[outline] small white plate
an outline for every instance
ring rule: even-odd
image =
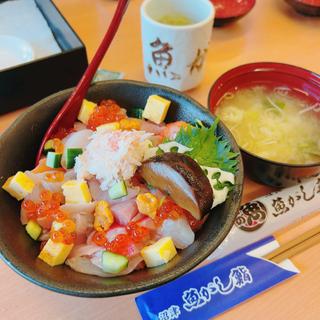
[[[34,59],[34,53],[31,45],[26,41],[20,38],[12,36],[4,35],[0,35],[0,70],[6,69],[10,67],[16,66],[20,64],[28,62]]]

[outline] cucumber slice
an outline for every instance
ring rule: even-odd
[[[113,185],[108,191],[109,197],[112,199],[117,199],[125,196],[128,194],[126,185],[124,181],[119,181],[119,182]]]
[[[60,168],[61,166],[61,162],[62,154],[60,153],[52,152],[48,152],[46,161],[46,165],[51,168]]]
[[[46,153],[51,152],[55,151],[54,146],[54,144],[53,139],[51,139],[47,141],[44,146],[44,154],[48,154]]]
[[[142,116],[144,109],[140,108],[133,108],[129,110],[128,113],[130,117],[139,118],[137,119],[142,119]]]
[[[66,153],[66,168],[69,169],[73,168],[75,164],[75,158],[79,155],[83,153],[83,149],[81,148],[67,148]]]
[[[40,235],[42,231],[42,229],[39,224],[32,220],[31,220],[27,223],[26,228],[26,230],[29,235],[32,239],[37,240]]]
[[[102,265],[103,271],[108,273],[117,274],[126,269],[128,265],[128,261],[127,257],[117,254],[108,251],[104,251],[102,254]]]

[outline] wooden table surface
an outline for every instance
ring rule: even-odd
[[[217,77],[229,69],[244,63],[259,61],[274,61],[294,64],[320,73],[320,18],[309,18],[296,14],[283,0],[258,0],[254,9],[248,16],[236,23],[223,28],[213,30],[204,80],[199,87],[187,93],[205,105],[210,87]],[[0,319],[54,320],[59,319],[93,320],[106,319],[123,320],[140,318],[134,302],[135,295],[100,299],[87,299],[60,295],[33,285],[12,271],[4,263],[0,261]],[[243,320],[272,319],[284,319],[297,320],[320,319],[320,261],[319,257],[320,245],[318,245],[296,256],[293,260],[303,270],[300,275],[238,306],[217,318],[222,320],[233,319]],[[103,68],[124,72],[127,79],[144,80],[142,65],[142,58],[140,38],[140,19],[139,10],[141,0],[132,0],[118,33],[102,64]],[[85,44],[89,59],[91,59],[106,29],[116,4],[115,0],[53,0]],[[246,179],[245,184],[243,202],[267,193],[272,190]],[[21,110],[0,117],[0,133],[23,111]],[[304,226],[299,225],[291,231],[291,236],[300,233]],[[312,221],[308,224],[314,225],[317,221]]]

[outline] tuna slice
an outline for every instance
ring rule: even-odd
[[[90,257],[98,251],[104,250],[100,247],[95,245],[91,245],[81,244],[79,245],[75,245],[68,257],[70,259],[75,257],[79,257],[88,256]]]
[[[71,268],[76,271],[81,273],[103,277],[110,277],[109,274],[105,273],[98,267],[91,262],[89,257],[85,256],[84,257],[78,256],[76,257],[70,258],[66,260],[66,264]]]
[[[186,219],[183,218],[175,220],[169,219],[164,220],[160,230],[160,234],[163,238],[164,237],[170,236],[172,239],[177,249],[183,249],[189,246],[194,242],[195,236],[195,235]]]
[[[87,238],[90,233],[93,229],[93,222],[94,218],[92,214],[85,213],[78,212],[80,213],[72,214],[73,221],[74,219],[76,226],[76,233],[77,237],[76,240],[76,244],[79,244],[86,243]]]
[[[210,209],[213,202],[213,192],[209,180],[198,164],[191,158],[183,154],[169,152],[151,158],[144,162],[140,168],[140,173],[147,183],[168,193],[175,202],[181,207],[187,210],[199,221]]]
[[[115,219],[117,223],[124,226],[128,224],[131,220],[138,212],[138,210],[135,199],[133,199],[128,201],[119,203],[111,206],[111,209]]]
[[[71,258],[67,259],[66,264],[70,266],[74,270],[86,274],[94,275],[102,277],[114,277],[131,273],[136,267],[140,265],[141,261],[143,260],[141,256],[138,255],[129,259],[129,263],[127,268],[118,274],[112,274],[103,272],[103,271],[99,266],[95,264],[102,259],[99,256],[99,252],[96,252],[96,257],[91,258],[87,256],[78,256]]]
[[[72,216],[75,214],[82,212],[83,213],[92,214],[94,211],[96,203],[95,202],[91,202],[92,203],[69,204],[65,204],[60,207],[61,209],[62,210],[68,213]]]
[[[89,142],[90,141],[89,139],[93,132],[94,131],[92,131],[88,129],[84,129],[84,130],[77,131],[70,134],[65,138],[63,140],[64,145],[65,149],[68,148],[85,148]]]
[[[64,146],[64,150],[66,150],[69,148],[80,148],[84,149],[90,141],[90,137],[92,134],[94,132],[88,129],[84,129],[84,130],[77,131],[70,134],[65,138],[63,140]],[[62,166],[65,168],[66,166],[66,152],[64,152],[61,161]]]
[[[67,170],[64,175],[64,182],[68,181],[69,180],[75,180],[76,178],[76,174],[74,169],[69,169],[71,170]]]
[[[89,189],[93,199],[96,201],[104,200],[106,201],[111,205],[113,205],[118,203],[125,202],[134,198],[136,198],[137,194],[139,193],[140,189],[139,187],[135,187],[129,188],[127,189],[128,193],[128,195],[118,199],[111,199],[108,193],[108,191],[105,191],[101,190],[99,181],[94,178],[93,178],[88,181],[88,183]]]
[[[126,228],[124,227],[119,226],[117,227],[111,227],[106,233],[106,238],[108,241],[109,242],[113,241],[116,237],[118,235],[123,234],[127,234]]]
[[[95,208],[95,202],[79,204],[65,204],[60,207],[63,211],[67,212],[72,220],[76,223],[76,231],[77,237],[76,244],[80,244],[85,243],[88,235],[93,228],[93,223],[94,217],[93,213]]]
[[[50,230],[53,222],[53,217],[47,216],[43,217],[38,217],[36,221],[43,229]]]
[[[156,226],[153,220],[149,217],[143,214],[139,213],[130,221],[135,222],[139,225],[139,226],[147,228],[151,230],[156,230]]]
[[[158,135],[162,133],[163,129],[165,128],[164,125],[158,125],[154,123],[144,120],[142,120],[140,130],[151,133]]]
[[[46,176],[48,173],[51,174],[58,172],[59,171],[55,171],[51,170],[53,171],[47,171],[39,173],[33,173],[30,171],[26,171],[26,173],[35,183],[35,184],[40,186],[42,190],[43,188],[52,192],[59,192],[61,191],[61,187],[63,183],[64,182],[50,182],[46,180]],[[39,198],[36,200],[40,200],[40,196]]]

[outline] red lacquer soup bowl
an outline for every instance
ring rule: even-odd
[[[310,111],[313,115],[319,119],[320,126],[320,76],[317,74],[302,68],[295,66],[281,63],[265,62],[259,62],[243,65],[235,68],[228,71],[218,78],[210,90],[208,101],[208,105],[211,112],[215,114],[220,102],[226,93],[231,92],[246,88],[258,86],[263,86],[271,90],[277,87],[279,87],[289,91],[291,95],[301,99],[313,107]],[[315,175],[320,172],[320,162],[309,164],[289,164],[268,160],[253,154],[240,147],[244,162],[245,172],[255,180],[268,185],[276,187],[283,187],[292,185],[298,183],[300,179]]]

